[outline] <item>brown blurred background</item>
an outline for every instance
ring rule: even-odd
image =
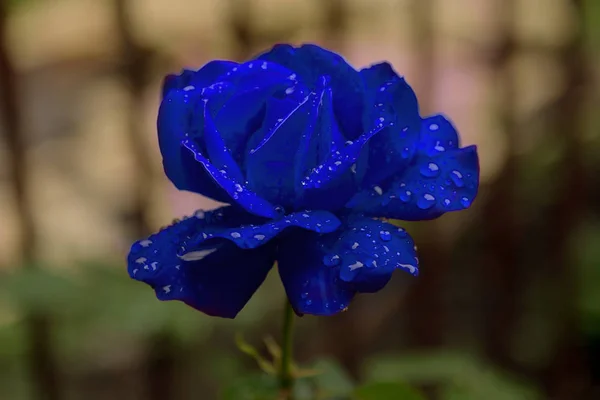
[[[340,52],[356,68],[388,59],[417,91],[423,114],[443,112],[452,117],[465,143],[479,145],[482,179],[480,195],[470,210],[445,216],[434,222],[404,224],[418,242],[423,274],[416,280],[400,272],[382,293],[359,297],[347,313],[331,318],[303,317],[297,324],[296,356],[306,366],[327,357],[329,398],[341,398],[348,381],[368,379],[409,381],[435,399],[544,399],[571,400],[600,398],[600,55],[600,0],[0,0],[0,399],[149,399],[217,399],[227,384],[256,367],[253,361],[236,351],[233,334],[241,331],[252,344],[280,328],[283,291],[274,273],[235,321],[208,318],[177,303],[159,303],[148,288],[127,278],[124,257],[132,240],[198,208],[216,206],[209,200],[175,190],[162,173],[155,128],[161,77],[184,67],[197,67],[214,58],[242,60],[279,42],[314,42]]]

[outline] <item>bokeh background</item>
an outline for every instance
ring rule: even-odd
[[[177,192],[163,174],[154,130],[162,76],[185,67],[197,67],[214,58],[242,60],[279,42],[314,42],[342,53],[356,68],[388,59],[416,90],[424,115],[440,111],[452,117],[466,144],[478,144],[482,177],[480,195],[471,209],[429,222],[404,224],[419,244],[422,272],[418,280],[399,272],[381,294],[358,297],[348,312],[329,318],[303,317],[297,323],[296,354],[299,363],[323,372],[311,382],[321,387],[320,399],[343,399],[353,382],[368,380],[403,381],[420,388],[432,399],[542,399],[567,400],[600,399],[600,0],[0,0],[0,399],[72,400],[85,399],[255,399],[244,390],[227,389],[245,375],[259,371],[254,360],[237,350],[233,337],[239,332],[266,355],[262,339],[271,333],[278,341],[284,294],[275,272],[235,321],[208,318],[178,303],[159,303],[149,288],[128,278],[124,258],[130,242],[198,208],[212,208],[217,204],[190,193]]]

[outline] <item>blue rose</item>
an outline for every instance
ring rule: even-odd
[[[297,48],[279,44],[270,51],[242,64],[226,61],[211,61],[198,71],[188,70],[165,79],[158,119],[158,135],[165,173],[178,189],[195,192],[230,205],[211,211],[200,211],[132,245],[128,260],[129,276],[152,286],[160,300],[179,300],[209,315],[234,318],[265,279],[275,261],[289,300],[298,314],[331,315],[345,309],[357,293],[376,292],[385,286],[397,268],[417,276],[418,270],[416,247],[406,231],[381,220],[387,218],[413,221],[434,219],[447,212],[468,208],[476,197],[479,181],[478,157],[475,146],[460,148],[458,134],[449,120],[439,114],[421,119],[414,91],[386,62],[356,72],[341,56],[312,44]]]

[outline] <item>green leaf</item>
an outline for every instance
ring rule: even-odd
[[[244,377],[237,380],[223,391],[221,398],[223,400],[278,400],[279,392],[276,377],[270,375],[260,374],[256,374],[250,376]]]
[[[370,383],[358,388],[354,392],[354,399],[359,400],[425,400],[425,397],[420,392],[404,383],[396,382],[379,382],[377,383]]]
[[[272,362],[269,361],[264,358],[255,347],[246,342],[243,337],[239,332],[235,338],[235,343],[239,350],[253,358],[261,369],[268,374],[275,375],[277,372],[275,367]]]

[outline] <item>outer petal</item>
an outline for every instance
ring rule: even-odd
[[[402,174],[380,187],[364,191],[358,194],[348,203],[348,207],[372,216],[408,220],[425,220],[437,218],[446,212],[461,210],[469,207],[477,195],[479,183],[479,166],[477,153],[475,145],[464,148],[442,152],[432,157],[424,156],[417,157],[414,163]]]
[[[211,218],[201,219],[192,217],[177,223],[144,240],[138,241],[132,246],[128,259],[128,270],[131,278],[147,283],[155,289],[157,297],[161,300],[179,300],[209,315],[231,318],[236,316],[264,280],[275,259],[274,246],[270,244],[253,249],[241,249],[230,241],[214,239],[192,253],[177,255],[181,244],[185,244],[188,238],[209,227]]]
[[[214,199],[221,202],[231,202],[231,198],[215,181],[202,165],[195,161],[194,156],[182,145],[186,132],[193,129],[194,115],[198,115],[194,107],[200,96],[200,90],[171,90],[160,106],[157,125],[159,144],[163,159],[163,166],[166,175],[178,189],[192,191]]]
[[[422,120],[418,151],[421,155],[430,156],[434,156],[447,150],[454,150],[460,148],[460,141],[458,133],[450,121],[444,115],[433,115]]]
[[[350,283],[358,292],[376,292],[383,288],[391,278],[394,269],[402,269],[413,275],[418,275],[418,260],[416,256],[416,248],[412,239],[403,228],[398,228],[388,223],[364,217],[353,217],[347,224],[346,228],[329,254],[330,259],[340,263],[340,278],[344,281]]]
[[[231,86],[216,84],[201,90],[189,89],[171,91],[162,104],[159,114],[159,142],[163,156],[163,163],[166,174],[179,189],[194,191],[227,203],[236,202],[251,213],[266,217],[272,217],[279,215],[274,206],[244,186],[242,174],[215,128],[211,117],[210,106],[222,100]],[[206,153],[213,157],[215,162],[209,161]]]
[[[258,59],[271,61],[292,70],[310,87],[318,87],[322,76],[330,76],[333,90],[333,97],[334,111],[339,121],[346,138],[353,139],[359,136],[363,131],[361,118],[363,107],[363,99],[364,85],[359,73],[353,68],[339,55],[315,45],[309,44],[296,48],[286,44],[280,44],[275,46],[269,51],[259,56]]]
[[[381,182],[390,176],[400,172],[409,165],[416,151],[418,142],[421,125],[418,102],[415,93],[405,80],[397,75],[388,63],[381,63],[361,71],[361,75],[365,80],[369,89],[366,94],[367,102],[372,107],[365,110],[363,125],[370,126],[382,123],[388,125],[382,132],[369,142],[368,166],[363,182],[363,187],[367,187]]]
[[[404,230],[377,220],[357,216],[345,221],[343,229],[327,234],[318,235],[308,232],[295,232],[280,241],[277,257],[280,275],[289,299],[298,314],[329,315],[334,314],[346,308],[356,292],[375,292],[384,287],[391,277],[392,272],[398,268],[406,270],[413,275],[417,274],[418,262],[413,241]]]
[[[323,260],[327,253],[326,248],[335,241],[336,234],[324,235],[303,231],[298,231],[290,235],[279,243],[277,256],[279,273],[290,302],[297,314],[326,315],[333,315],[347,308],[355,294],[355,290],[349,285],[339,279],[339,268],[326,266]]]
[[[263,221],[258,221],[254,218],[237,219],[239,212],[231,207],[224,207],[216,214],[218,218],[211,223],[211,225],[189,238],[179,251],[181,255],[203,248],[206,243],[216,238],[226,239],[234,243],[241,248],[253,248],[263,245],[280,234],[287,228],[300,228],[319,233],[328,233],[337,230],[341,223],[336,216],[326,211],[312,211],[308,210],[287,215],[277,220]]]
[[[163,81],[162,94],[163,99],[172,90],[181,90],[189,86],[193,86],[201,89],[202,88],[211,85],[217,81],[219,77],[230,71],[238,65],[237,63],[230,61],[215,60],[206,64],[200,69],[196,71],[185,69],[178,75],[171,74],[166,76]]]

